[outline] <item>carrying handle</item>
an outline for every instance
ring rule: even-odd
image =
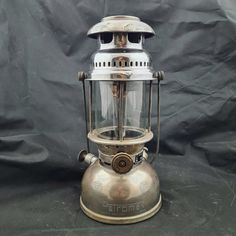
[[[157,156],[159,154],[160,140],[160,81],[164,80],[164,72],[162,71],[157,71],[159,72],[154,72],[153,77],[156,78],[157,78],[157,145],[156,152]],[[150,162],[152,164],[155,158],[152,158]]]
[[[84,113],[86,125],[86,133],[87,149],[89,153],[90,151],[90,149],[89,140],[87,136],[88,132],[88,128],[87,113],[88,115],[87,110],[87,102],[86,98],[85,83],[85,79],[89,77],[88,76],[85,72],[78,72],[78,80],[82,82],[83,93],[84,107]]]

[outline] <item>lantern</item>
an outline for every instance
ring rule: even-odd
[[[88,32],[89,37],[97,39],[99,43],[99,50],[93,55],[90,75],[80,71],[79,78],[83,83],[86,119],[89,140],[98,146],[98,157],[82,149],[79,155],[79,160],[87,162],[89,166],[85,172],[82,181],[82,190],[80,200],[80,204],[83,211],[89,217],[101,222],[115,224],[123,224],[132,223],[144,220],[154,215],[161,207],[161,197],[158,176],[148,161],[147,149],[144,145],[154,137],[151,128],[152,91],[153,81],[157,80],[159,94],[159,82],[163,77],[162,72],[153,72],[150,56],[143,48],[144,40],[154,35],[153,29],[136,17],[130,16],[110,16],[102,19],[100,23],[93,26]],[[85,81],[89,84],[89,94],[86,93]],[[159,113],[159,95],[157,108]]]

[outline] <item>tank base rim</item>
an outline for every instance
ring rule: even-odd
[[[113,216],[109,216],[97,213],[91,210],[85,206],[83,202],[82,197],[80,197],[80,205],[82,210],[88,217],[93,219],[99,222],[110,224],[130,224],[135,223],[146,220],[146,219],[150,218],[156,214],[160,209],[162,205],[162,200],[161,193],[159,199],[155,206],[149,210],[140,214],[132,216],[121,216],[117,217]]]

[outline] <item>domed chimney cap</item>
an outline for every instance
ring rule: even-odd
[[[146,38],[152,37],[155,33],[153,29],[147,24],[141,21],[138,17],[122,15],[114,15],[116,16],[112,16],[104,17],[100,22],[96,24],[88,31],[87,35],[92,38],[97,38],[98,34],[108,32],[128,32],[139,33],[143,33]]]

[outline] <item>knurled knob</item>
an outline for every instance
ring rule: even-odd
[[[119,153],[115,155],[112,161],[112,167],[114,171],[120,174],[124,174],[128,172],[132,169],[133,165],[133,161],[131,157],[126,153]]]

